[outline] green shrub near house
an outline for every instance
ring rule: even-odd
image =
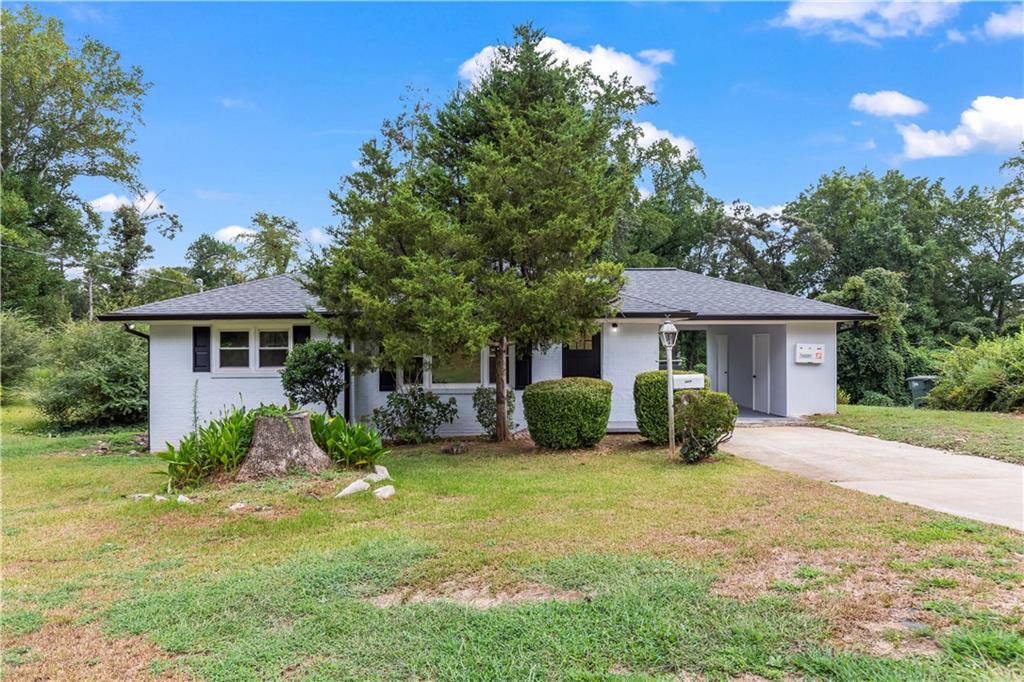
[[[606,433],[611,407],[612,383],[603,380],[584,377],[574,377],[537,382],[530,385],[523,392],[524,413],[531,437],[538,446],[557,449],[591,447],[600,441]]]
[[[662,445],[668,443],[667,371],[657,370],[640,373],[635,377],[633,391],[635,413],[638,431],[651,443]],[[710,379],[705,374],[705,387],[710,387]],[[696,373],[705,373],[700,371],[688,372],[681,372],[677,370],[675,374]],[[681,390],[674,391],[677,397]]]
[[[738,414],[738,407],[727,393],[705,390],[699,391],[680,391],[676,396],[675,411],[676,435],[680,448],[679,453],[682,460],[688,463],[694,463],[710,457],[717,451],[718,446],[732,435]]]
[[[928,395],[928,406],[948,409],[978,411],[1010,411],[1024,409],[1024,329],[1013,335],[981,340],[976,344],[968,342],[954,348],[946,356],[941,366],[938,382]]]

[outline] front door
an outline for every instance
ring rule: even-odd
[[[714,375],[715,383],[715,390],[721,392],[728,393],[728,335],[724,334],[720,334],[715,337],[716,346]]]
[[[753,334],[753,392],[752,407],[754,411],[766,413],[770,412],[770,359],[769,355],[770,343],[770,335],[765,333]]]
[[[601,336],[599,332],[592,337],[580,339],[570,344],[564,345],[562,351],[562,377],[586,377],[601,378]]]

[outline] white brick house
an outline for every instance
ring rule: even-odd
[[[612,382],[613,392],[609,430],[628,431],[635,428],[632,396],[633,378],[640,372],[659,368],[658,326],[668,317],[682,330],[706,331],[708,371],[714,389],[728,392],[747,414],[795,416],[836,411],[836,322],[872,318],[864,312],[670,268],[628,269],[617,316],[602,321],[599,334],[572,345],[517,354],[508,371],[518,395],[528,383],[565,376],[596,376]],[[150,443],[155,452],[190,432],[195,414],[202,423],[231,406],[284,402],[278,371],[291,346],[324,335],[304,317],[309,309],[322,311],[318,301],[292,276],[282,275],[107,313],[100,320],[149,323],[150,352]],[[460,416],[441,433],[451,436],[479,433],[470,398],[476,387],[490,382],[493,366],[486,348],[477,355],[423,370],[423,385],[444,397],[455,396]],[[349,387],[338,400],[348,419],[366,420],[402,379],[385,371],[350,377]],[[517,421],[522,425],[521,399],[517,399]]]

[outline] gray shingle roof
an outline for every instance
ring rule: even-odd
[[[119,310],[99,316],[101,320],[213,319],[276,318],[304,317],[309,307],[319,312],[325,311],[318,300],[304,288],[300,280],[295,276],[285,274],[247,282]]]
[[[690,311],[692,319],[871,319],[871,314],[848,308],[673,268],[639,268],[625,270],[627,282],[620,295],[621,313],[628,316],[659,315],[667,307],[676,311]]]
[[[626,284],[619,295],[621,315],[635,317],[662,317],[667,315],[697,319],[869,319],[869,313],[672,268],[626,269]],[[102,315],[101,320],[224,319],[303,317],[308,309],[324,312],[323,308],[294,275],[281,275],[124,309]]]

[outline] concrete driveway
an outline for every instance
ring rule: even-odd
[[[774,468],[833,483],[843,487],[977,520],[1024,530],[1024,466],[973,456],[953,454],[949,452],[820,428],[802,426],[738,427],[731,440],[721,447],[725,451]]]

